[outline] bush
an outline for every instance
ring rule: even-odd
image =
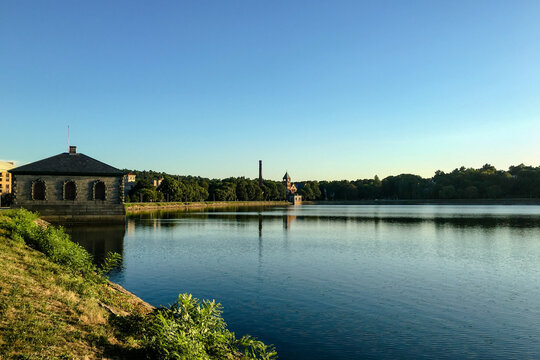
[[[60,227],[58,228],[51,226],[46,227],[38,226],[35,222],[38,218],[37,214],[24,209],[10,210],[3,213],[7,216],[1,218],[0,223],[0,227],[8,231],[13,240],[26,243],[30,247],[42,252],[57,264],[64,265],[72,270],[83,274],[92,272],[98,270],[93,263],[92,255],[87,252],[83,247],[71,241],[68,234]]]
[[[181,294],[176,302],[168,308],[158,308],[150,315],[144,330],[143,345],[148,352],[148,357],[154,359],[202,359],[226,359],[233,355],[238,358],[241,353],[248,359],[272,359],[276,357],[274,349],[248,336],[236,339],[235,334],[226,329],[226,324],[221,316],[222,310],[221,304],[214,301],[204,300],[201,306],[198,299],[194,298],[189,294]]]

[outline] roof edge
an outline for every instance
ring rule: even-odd
[[[108,176],[113,177],[111,176],[117,177],[126,175],[128,173],[122,172],[109,173],[85,172],[63,172],[43,171],[37,172],[39,171],[18,171],[14,169],[12,170],[8,170],[8,172],[14,175],[58,175],[81,176]]]

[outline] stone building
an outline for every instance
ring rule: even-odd
[[[45,220],[56,222],[83,222],[97,220],[104,222],[125,222],[124,196],[124,172],[111,166],[77,152],[75,146],[70,146],[68,153],[63,153],[10,170],[13,178],[14,207],[20,207],[39,212]]]
[[[286,194],[288,201],[292,202],[294,206],[302,203],[302,196],[298,194],[297,195],[298,188],[297,190],[297,185],[302,186],[302,188],[304,184],[296,184],[291,182],[291,179],[288,173],[289,172],[286,172],[283,178],[282,182],[286,189]]]
[[[14,168],[14,164],[15,163],[11,162],[0,161],[0,196],[7,193],[11,193],[12,191],[12,180],[11,175],[8,171]]]
[[[287,171],[284,176],[282,181],[286,189],[287,195],[293,194],[297,192],[297,189],[294,183],[291,182],[291,179]]]
[[[129,172],[124,178],[124,196],[128,194],[131,189],[135,186],[136,182],[136,174]]]

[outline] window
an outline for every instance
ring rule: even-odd
[[[74,181],[69,180],[64,183],[64,200],[75,200],[76,198],[77,192],[76,185]]]
[[[94,199],[97,200],[105,200],[106,190],[104,182],[99,180],[94,183]]]
[[[45,184],[43,180],[37,180],[33,182],[32,187],[32,199],[35,200],[45,200],[46,196],[46,188]]]

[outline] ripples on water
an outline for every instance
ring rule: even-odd
[[[128,217],[125,233],[122,229],[74,229],[74,238],[99,255],[110,249],[123,252],[123,267],[110,278],[155,305],[172,303],[180,292],[190,292],[199,298],[217,299],[225,306],[224,317],[231,328],[239,334],[248,333],[276,346],[281,359],[310,359],[479,358],[483,359],[540,358],[540,207],[536,206],[309,206],[203,212],[177,212],[144,214]]]

